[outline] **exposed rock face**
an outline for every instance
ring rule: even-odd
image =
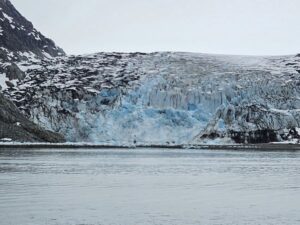
[[[45,59],[65,55],[64,51],[60,48],[56,46],[54,42],[44,36],[33,27],[32,23],[26,20],[14,7],[9,0],[0,0],[0,85],[4,90],[8,84],[9,86],[16,85],[17,82],[25,78],[25,74],[18,67],[15,62],[25,61],[23,60]]]
[[[6,57],[14,58],[25,56],[29,53],[29,54],[33,53],[39,57],[60,56],[65,54],[61,48],[57,47],[53,41],[45,37],[33,27],[32,23],[26,20],[14,7],[9,0],[0,0],[0,47],[2,47],[2,51],[12,53]]]
[[[293,131],[297,132],[300,125],[300,89],[299,58],[294,56],[272,57],[223,56],[215,55],[165,52],[148,54],[136,53],[101,53],[82,56],[59,57],[51,60],[39,60],[18,62],[18,66],[25,72],[26,76],[16,87],[6,89],[5,94],[12,99],[18,107],[38,124],[65,135],[68,141],[110,142],[117,143],[187,143],[191,142],[202,143],[205,139],[230,138],[232,142],[245,143],[262,143],[289,140],[299,136],[289,134]]]
[[[17,108],[15,105],[6,99],[4,97],[1,93],[0,95],[0,141],[4,140],[8,140],[22,142],[64,142],[62,135],[57,134],[50,131],[46,131],[27,119]]]
[[[22,81],[27,75],[17,66],[17,62],[30,59],[37,58],[42,59],[60,55],[64,55],[63,50],[56,46],[53,41],[44,37],[41,33],[34,29],[33,25],[20,14],[8,0],[0,0],[0,82],[1,90],[3,91],[8,88],[12,89],[16,87],[18,82]],[[27,119],[12,102],[7,99],[0,93],[0,141],[9,140],[9,141],[30,142],[63,142],[64,140],[63,136],[43,129]]]
[[[26,75],[25,74],[23,71],[21,71],[19,67],[14,63],[10,64],[12,65],[7,66],[5,71],[6,75],[9,80],[20,80],[24,79]]]

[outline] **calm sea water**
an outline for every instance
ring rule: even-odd
[[[52,225],[56,224],[77,225],[160,225],[269,225],[300,225],[300,152],[260,152],[181,150],[152,150],[148,149],[134,150],[65,150],[0,150],[0,225]]]

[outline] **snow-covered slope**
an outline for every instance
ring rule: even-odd
[[[32,23],[25,19],[16,9],[9,0],[0,0],[0,84],[2,89],[4,89],[8,86],[14,86],[17,80],[21,80],[25,77],[24,73],[16,66],[15,62],[37,58],[43,59],[44,58],[51,58],[57,56],[61,56],[65,55],[64,51],[60,48],[51,40],[42,35],[42,34],[33,27]]]
[[[4,93],[15,102],[17,106],[36,122],[47,128],[65,135],[68,141],[84,141],[93,142],[162,144],[171,143],[202,143],[208,140],[217,138],[222,141],[255,143],[260,142],[280,141],[298,137],[297,131],[300,126],[300,56],[265,57],[231,56],[185,53],[164,52],[147,54],[137,53],[102,53],[79,56],[60,57],[52,59],[31,59],[16,63],[25,73],[25,78],[17,83],[15,87],[8,87]]]
[[[20,81],[26,77],[26,74],[17,66],[16,62],[27,60],[31,61],[35,59],[51,58],[60,55],[64,55],[64,52],[49,39],[45,37],[33,27],[33,25],[22,16],[14,7],[9,0],[0,0],[0,90],[5,90],[16,86],[18,81]],[[15,105],[0,93],[0,142],[5,141],[34,142],[63,142],[64,138],[60,135],[43,129],[32,122],[21,113]]]
[[[43,35],[33,27],[32,23],[25,19],[16,9],[9,0],[0,0],[0,53],[0,57],[10,60],[27,57],[34,54],[42,58],[49,57],[65,55],[64,51],[60,48],[56,46],[54,42]]]

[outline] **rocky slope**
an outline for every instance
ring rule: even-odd
[[[3,86],[9,85],[14,86],[17,80],[22,80],[26,75],[17,67],[15,63],[24,60],[39,58],[39,59],[50,58],[57,56],[61,56],[65,55],[64,51],[60,48],[56,46],[54,42],[44,36],[33,27],[32,23],[26,20],[14,7],[9,0],[0,0],[0,85]]]
[[[64,138],[60,135],[50,131],[46,131],[27,119],[17,108],[13,103],[8,100],[4,98],[2,94],[0,94],[0,142],[5,141],[29,142],[63,142]]]
[[[0,0],[0,39],[1,55],[8,59],[12,59],[23,58],[33,54],[37,55],[40,57],[49,57],[65,55],[64,51],[60,48],[56,46],[54,42],[44,36],[33,27],[32,23],[26,20],[14,7],[9,0]]]
[[[164,144],[173,143],[205,143],[211,140],[220,140],[222,144],[226,142],[247,143],[260,143],[298,139],[298,128],[300,124],[300,56],[266,57],[228,56],[201,54],[164,52],[147,54],[137,53],[102,53],[80,56],[59,57],[54,59],[32,60],[16,63],[25,74],[25,78],[14,87],[7,87],[4,93],[29,117],[37,123],[47,128],[65,135],[68,141],[106,142],[119,144],[130,143]]]
[[[0,0],[0,84],[2,91],[9,87],[14,87],[18,81],[19,82],[27,76],[17,65],[18,62],[35,58],[37,59],[50,58],[53,56],[64,55],[63,51],[55,45],[53,41],[44,37],[41,33],[34,29],[33,25],[20,14],[8,0]],[[46,130],[33,123],[20,112],[18,108],[1,94],[0,95],[0,141],[36,142],[61,142],[65,141],[62,135]]]

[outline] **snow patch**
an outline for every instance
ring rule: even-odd
[[[6,76],[6,74],[0,74],[0,85],[2,89],[2,91],[8,88],[7,83],[6,85],[6,81],[10,81],[9,80]]]
[[[9,22],[10,23],[14,23],[13,18],[7,15],[6,13],[2,12],[5,19],[6,18]]]

